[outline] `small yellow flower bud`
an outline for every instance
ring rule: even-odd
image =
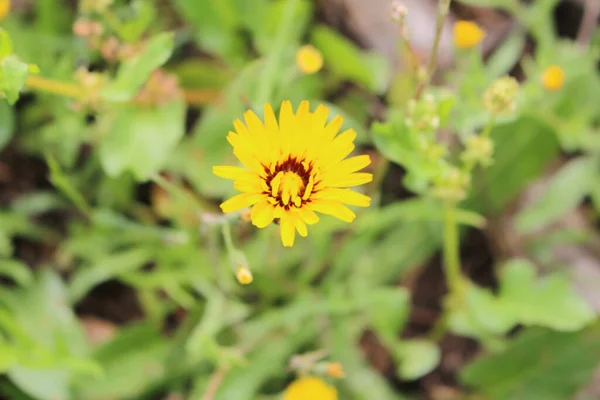
[[[300,47],[296,54],[296,64],[300,71],[301,71],[305,74],[313,74],[317,72],[322,68],[323,64],[323,59],[322,55],[320,51],[314,47],[310,45],[305,45]]]
[[[283,396],[283,400],[337,400],[338,398],[336,389],[328,385],[322,380],[316,377],[304,377],[298,379],[290,384],[286,389]]]
[[[516,111],[517,100],[520,88],[517,80],[513,77],[505,76],[495,81],[486,91],[483,99],[485,108],[492,114],[497,115],[508,115]]]
[[[542,81],[544,88],[550,91],[556,91],[561,89],[563,85],[565,77],[565,73],[561,67],[555,65],[551,66],[545,70],[542,77]]]
[[[483,166],[489,166],[492,162],[492,157],[494,146],[493,141],[488,137],[473,135],[466,140],[466,148],[461,156],[464,162],[469,163],[473,165],[478,163]]]
[[[342,378],[344,377],[344,373],[342,364],[337,362],[332,362],[327,364],[326,371],[327,376],[338,378]]]
[[[239,283],[243,285],[247,285],[253,282],[253,276],[251,272],[247,267],[242,265],[238,267],[236,273],[236,277]]]
[[[457,48],[462,49],[467,49],[472,48],[476,46],[482,41],[485,36],[486,32],[477,25],[476,23],[469,21],[460,20],[455,23],[453,29],[453,33],[454,43]]]
[[[248,223],[252,222],[251,221],[251,211],[248,207],[247,209],[244,209],[240,214],[240,219],[245,222]]]
[[[4,19],[4,18],[10,11],[11,5],[11,1],[9,0],[0,0],[0,20]]]

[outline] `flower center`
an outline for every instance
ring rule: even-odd
[[[286,171],[280,171],[271,182],[271,189],[273,197],[280,197],[281,201],[284,205],[288,205],[292,201],[297,206],[301,206],[301,199],[300,195],[304,188],[304,183],[302,178],[294,172]]]

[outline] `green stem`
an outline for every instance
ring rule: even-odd
[[[50,179],[51,183],[65,195],[85,216],[91,219],[92,217],[92,209],[83,196],[70,182],[63,172],[57,160],[51,154],[46,154],[45,158],[50,171]]]
[[[459,250],[459,238],[458,225],[456,219],[456,211],[455,204],[451,202],[444,203],[444,241],[443,245],[444,255],[444,269],[449,288],[451,293],[459,293],[462,288],[462,280]]]
[[[487,124],[481,134],[482,137],[486,137],[486,138],[490,136],[492,129],[496,122],[496,115],[491,115],[491,116]]]
[[[261,107],[270,100],[273,93],[275,80],[274,78],[277,74],[282,56],[289,41],[293,30],[294,24],[295,11],[299,3],[299,0],[287,0],[285,3],[280,24],[275,37],[276,38],[271,51],[267,57],[264,69],[259,81],[256,100],[257,104]]]
[[[232,264],[234,264],[236,260],[234,255],[237,253],[237,249],[235,247],[233,243],[230,225],[227,221],[224,221],[221,225],[222,229],[222,233],[227,251],[229,255],[232,260]]]

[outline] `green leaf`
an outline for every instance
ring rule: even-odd
[[[123,108],[117,111],[110,130],[100,144],[100,160],[104,170],[110,177],[115,177],[127,171],[133,173],[137,180],[142,181],[148,180],[162,168],[176,147],[184,132],[186,106],[184,100],[177,100],[159,107],[141,107]],[[104,118],[110,118],[110,114]]]
[[[117,73],[116,79],[103,89],[102,96],[106,99],[112,101],[123,102],[131,100],[153,71],[163,65],[170,57],[174,48],[173,33],[161,33],[149,40],[143,52],[132,57],[121,64]]]
[[[559,149],[554,129],[538,119],[528,116],[524,116],[515,122],[494,127],[492,134],[495,146],[494,163],[483,172],[483,176],[474,187],[470,198],[467,202],[466,209],[473,208],[477,210],[498,211],[511,201],[528,185],[541,175],[557,154]]]
[[[325,65],[334,73],[343,78],[352,80],[365,86],[376,93],[381,94],[387,89],[390,74],[388,62],[383,56],[376,54],[363,52],[350,41],[334,30],[322,25],[314,28],[311,36],[311,40],[314,44],[323,54]]]
[[[575,393],[589,382],[598,366],[600,355],[600,324],[595,325],[583,331],[572,333],[564,333],[538,329],[531,329],[520,335],[510,343],[509,347],[502,353],[486,356],[468,365],[461,373],[460,377],[464,383],[477,389],[488,400],[528,400],[532,399],[559,400],[572,399]]]
[[[570,161],[566,164],[558,171],[553,175],[545,192],[539,200],[522,211],[517,218],[516,225],[519,231],[524,232],[529,232],[540,228],[558,220],[576,207],[581,202],[591,189],[592,180],[594,176],[596,163],[593,159],[582,157]]]
[[[441,353],[439,347],[434,343],[424,340],[405,340],[397,344],[393,354],[399,364],[397,372],[400,377],[407,380],[416,380],[430,372],[439,364],[441,357]]]
[[[524,32],[516,31],[508,36],[496,50],[487,62],[486,67],[487,72],[490,78],[494,79],[509,73],[519,60],[523,53],[526,40]]]
[[[15,122],[14,113],[11,107],[4,101],[0,101],[0,151],[9,143],[13,135],[14,131],[14,126]]]
[[[165,368],[165,363],[170,345],[157,329],[145,324],[135,324],[120,330],[115,337],[100,347],[94,352],[93,357],[105,372],[103,376],[98,378],[91,377],[86,379],[80,378],[75,383],[75,391],[81,399],[137,398],[143,393],[153,386],[169,372]]]
[[[0,276],[4,276],[8,277],[18,284],[22,286],[27,286],[33,282],[33,276],[29,267],[20,261],[16,259],[4,260],[0,258]]]
[[[502,270],[499,297],[502,304],[509,312],[516,316],[520,322],[526,325],[537,325],[563,331],[573,331],[582,329],[594,320],[595,314],[593,310],[572,288],[566,276],[555,274],[544,277],[536,281],[535,267],[526,260],[513,260],[505,265]]]
[[[4,30],[0,28],[0,59],[2,59],[7,56],[11,55],[13,52],[13,44],[9,34]]]
[[[372,324],[378,334],[390,344],[393,343],[400,333],[407,319],[410,305],[410,299],[408,291],[404,288],[396,287],[398,288],[376,288],[369,297],[367,311]]]
[[[98,259],[96,263],[90,266],[80,268],[74,273],[69,286],[69,298],[72,303],[76,303],[94,287],[99,284],[120,275],[142,267],[145,263],[149,262],[153,253],[146,248],[139,247],[132,250],[111,254],[101,259]]]
[[[19,99],[19,93],[25,85],[28,74],[28,66],[24,63],[14,56],[6,56],[0,63],[0,88],[7,100],[9,104],[13,105]]]

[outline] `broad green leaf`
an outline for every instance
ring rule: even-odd
[[[138,181],[147,181],[162,168],[176,147],[184,132],[186,106],[184,100],[175,100],[165,105],[154,107],[139,107],[123,108],[117,111],[109,131],[100,144],[100,160],[105,171],[110,177],[115,177],[127,171],[132,173]],[[111,118],[112,114],[104,117]]]
[[[483,171],[480,177],[475,178],[471,196],[465,207],[478,210],[499,211],[510,201],[514,199],[526,186],[530,184],[543,173],[548,164],[553,160],[559,150],[554,129],[540,120],[529,116],[525,116],[512,123],[497,125],[492,132],[495,146],[494,163]]]
[[[589,382],[598,366],[600,355],[600,324],[595,325],[579,332],[565,333],[539,329],[531,329],[519,335],[503,353],[486,356],[468,365],[461,373],[461,380],[466,384],[478,390],[488,400],[529,400],[533,399],[556,400],[570,400],[578,390]]]
[[[536,280],[535,267],[525,260],[515,260],[506,264],[502,269],[499,298],[504,308],[517,317],[520,322],[526,325],[534,325],[546,327],[562,331],[573,331],[582,329],[594,320],[595,314],[593,310],[575,291],[571,286],[567,277],[559,274],[553,274]]]
[[[15,119],[13,109],[4,101],[0,100],[0,151],[8,144],[12,137],[14,132]]]
[[[137,398],[157,384],[169,371],[164,367],[170,346],[166,339],[153,327],[143,324],[135,324],[120,330],[115,337],[94,351],[93,356],[94,360],[101,366],[105,373],[102,377],[79,378],[75,383],[76,398],[87,399]]]
[[[553,175],[546,190],[540,199],[522,211],[518,216],[516,222],[517,228],[522,232],[533,231],[558,220],[576,207],[589,192],[593,177],[597,167],[595,160],[589,158],[581,157],[569,162],[565,165]]]
[[[389,79],[389,66],[386,59],[383,56],[364,52],[359,49],[350,41],[335,31],[325,26],[321,25],[314,28],[311,36],[311,40],[314,44],[323,54],[325,65],[334,73],[343,78],[352,80],[379,94],[383,93],[387,87]]]
[[[410,380],[415,380],[425,375],[433,370],[439,364],[441,357],[441,353],[439,347],[434,343],[424,340],[405,340],[397,343],[393,353],[395,358],[399,364],[397,371],[399,376],[403,379]]]
[[[117,73],[116,79],[103,89],[102,96],[106,99],[111,101],[124,102],[132,99],[140,88],[146,81],[152,72],[164,64],[170,57],[172,53],[174,44],[172,33],[162,33],[155,36],[149,40],[143,52],[132,57],[121,64]]]
[[[13,105],[19,99],[19,93],[25,85],[28,74],[28,65],[22,62],[15,56],[6,56],[0,63],[0,89],[3,93],[9,104]]]
[[[15,293],[11,306],[18,319],[18,326],[29,339],[23,344],[29,354],[25,353],[23,358],[18,361],[20,365],[13,368],[7,373],[10,379],[26,393],[40,400],[66,399],[70,397],[70,380],[76,371],[82,368],[86,372],[97,371],[97,366],[85,357],[87,353],[87,346],[84,336],[73,311],[68,305],[66,289],[60,277],[54,272],[47,270],[40,275],[34,285],[20,290]],[[36,357],[42,365],[36,366]],[[26,339],[20,338],[18,343]]]
[[[375,330],[389,344],[394,343],[406,321],[408,316],[410,304],[410,299],[409,294],[405,288],[398,287],[396,288],[378,288],[374,290],[368,298],[367,313]]]

